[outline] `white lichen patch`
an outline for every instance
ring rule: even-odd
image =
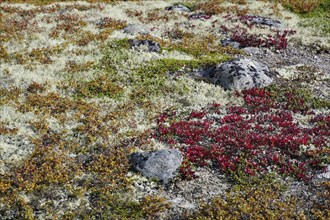
[[[0,161],[3,161],[0,165],[0,174],[4,175],[5,172],[9,171],[10,168],[14,166],[19,166],[20,162],[26,158],[33,152],[34,146],[30,142],[25,136],[20,135],[13,138],[9,137],[4,137],[0,136]]]
[[[186,83],[187,86],[190,91],[188,95],[184,96],[185,100],[189,103],[191,103],[187,107],[193,109],[197,109],[202,107],[208,104],[213,102],[218,103],[222,105],[226,105],[230,103],[236,105],[241,105],[243,100],[239,97],[235,97],[231,92],[226,92],[222,87],[211,84],[201,81],[197,81],[193,79],[186,77],[182,78]]]
[[[288,79],[292,79],[296,78],[299,74],[299,70],[298,72],[296,68],[297,66],[286,66],[281,68],[276,69],[276,71],[279,75],[281,78]],[[302,66],[303,65],[298,65],[298,66]]]

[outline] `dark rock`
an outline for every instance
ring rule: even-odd
[[[221,41],[221,45],[225,47],[228,46],[230,46],[237,49],[243,48],[243,45],[238,42],[237,42],[230,38],[227,38]]]
[[[157,52],[157,53],[161,52],[161,48],[159,44],[159,43],[149,40],[142,40],[130,39],[129,42],[132,48],[140,48],[140,46],[144,46],[148,48],[148,52]]]
[[[211,83],[219,85],[226,89],[235,90],[241,90],[255,88],[259,88],[264,87],[272,83],[272,79],[268,76],[270,72],[267,66],[252,60],[245,58],[241,58],[225,62],[221,64],[206,70],[202,74],[202,78]]]
[[[178,4],[180,5],[175,5],[167,7],[165,9],[170,11],[185,12],[190,12],[190,9],[183,5],[182,5]]]
[[[140,34],[145,35],[151,32],[150,31],[147,27],[146,27],[142,25],[138,24],[131,24],[129,25],[123,29],[124,33],[132,35],[135,35]]]
[[[176,149],[167,149],[151,152],[135,152],[130,155],[130,161],[134,169],[140,172],[144,175],[150,178],[156,178],[166,183],[176,175],[177,170],[181,164],[183,159],[182,155],[180,151]]]
[[[198,19],[203,20],[207,20],[211,18],[211,15],[209,15],[202,13],[197,13],[199,14],[194,14],[189,16],[189,19],[195,20]]]
[[[245,15],[247,16],[242,16],[243,20],[247,20],[251,22],[253,24],[261,25],[265,25],[267,26],[279,28],[282,27],[282,23],[278,20],[273,19],[265,17],[252,15]]]

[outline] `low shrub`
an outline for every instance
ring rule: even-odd
[[[188,178],[193,177],[193,170],[195,166],[207,166],[212,165],[229,174],[242,172],[252,175],[260,175],[273,171],[286,175],[291,175],[300,180],[309,181],[317,171],[325,169],[325,164],[329,163],[329,149],[327,145],[330,136],[329,129],[330,118],[328,114],[317,114],[313,112],[308,104],[304,104],[306,100],[293,93],[287,92],[280,101],[264,89],[250,89],[236,95],[243,97],[245,104],[241,106],[230,106],[222,109],[218,103],[211,104],[200,111],[192,111],[186,116],[177,116],[175,112],[162,114],[157,120],[157,127],[153,137],[157,139],[182,150],[185,160],[181,168],[182,176]],[[297,113],[309,118],[308,127],[303,126],[294,119]]]

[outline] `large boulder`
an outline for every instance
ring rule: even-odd
[[[223,63],[214,67],[210,68],[206,70],[202,73],[202,78],[207,81],[214,84],[219,85],[226,89],[233,90],[241,90],[255,88],[259,88],[264,87],[272,83],[272,79],[268,76],[270,72],[267,66],[253,60],[246,58],[240,58],[229,61]]]
[[[141,172],[145,176],[151,178],[155,178],[161,180],[166,183],[171,179],[176,176],[176,172],[182,163],[183,157],[180,151],[176,149],[166,149],[157,151],[149,152],[135,152],[130,155],[130,161],[134,170]]]
[[[131,46],[131,48],[140,49],[144,47],[149,52],[157,52],[157,53],[161,52],[161,48],[159,44],[159,43],[149,40],[142,40],[130,39],[129,42]]]

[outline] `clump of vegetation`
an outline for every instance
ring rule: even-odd
[[[96,191],[92,193],[93,198],[93,210],[82,214],[80,210],[78,213],[70,212],[67,216],[75,217],[79,216],[85,218],[92,218],[96,217],[104,219],[136,219],[153,218],[157,218],[158,214],[163,211],[169,208],[170,204],[163,198],[156,196],[147,196],[140,201],[133,201],[129,198],[125,198],[119,194],[109,193],[100,191]]]
[[[108,29],[110,28],[114,30],[119,29],[121,29],[128,25],[127,24],[125,21],[117,20],[113,19],[109,17],[102,17],[96,24],[98,28],[103,29],[107,28]]]
[[[237,185],[233,187],[222,197],[215,197],[208,203],[201,204],[200,211],[191,219],[267,219],[281,216],[283,218],[287,218],[289,219],[299,217],[301,218],[305,217],[304,213],[297,210],[298,200],[293,197],[283,198],[282,194],[284,190],[283,186],[279,181],[275,181],[272,179],[259,180],[255,179],[254,181],[249,181],[250,185]]]
[[[0,48],[0,61],[2,59],[7,60],[9,57],[9,55],[6,49],[1,45]]]
[[[274,48],[278,50],[286,49],[288,44],[288,37],[295,34],[297,32],[294,30],[286,30],[282,31],[270,29],[271,33],[266,36],[259,34],[253,34],[248,31],[256,25],[250,21],[255,17],[253,16],[245,15],[236,17],[236,16],[227,15],[225,20],[232,21],[240,21],[244,26],[237,25],[233,28],[229,28],[224,25],[220,25],[220,30],[225,33],[228,34],[231,39],[236,42],[240,43],[241,47],[259,47]]]
[[[293,87],[285,87],[278,85],[275,84],[268,87],[267,86],[267,91],[268,91],[272,99],[273,100],[274,100],[278,103],[282,103],[283,106],[284,104],[284,108],[291,110],[295,112],[304,112],[308,111],[312,109],[329,109],[330,107],[330,102],[327,100],[315,97],[307,90],[302,88],[291,86]]]
[[[18,190],[31,191],[40,189],[51,184],[63,184],[74,178],[75,174],[78,170],[77,167],[72,166],[72,160],[63,151],[59,150],[56,151],[56,146],[51,136],[44,135],[41,139],[35,141],[41,141],[36,144],[36,148],[30,158],[25,161],[17,170],[15,173],[15,175],[18,181]]]
[[[66,71],[70,73],[76,73],[90,70],[91,69],[94,67],[95,63],[94,61],[88,61],[84,63],[78,63],[74,61],[68,61],[66,62],[65,71]]]
[[[299,23],[304,27],[313,27],[318,30],[321,34],[330,35],[330,1],[329,0],[325,0],[321,1],[320,6],[312,11],[311,11],[307,13],[299,15],[302,19],[303,20]]]
[[[202,2],[196,5],[196,9],[199,10],[203,11],[205,14],[210,15],[216,15],[222,13],[226,11],[226,8],[222,7],[221,4],[221,3],[225,2],[222,0],[210,0],[212,1],[208,1]]]
[[[17,102],[19,97],[22,93],[21,89],[20,89],[16,87],[12,87],[8,88],[0,88],[0,105],[4,105],[10,102],[18,103]]]
[[[178,19],[178,15],[174,13],[162,13],[162,10],[164,9],[153,9],[155,10],[148,11],[145,17],[143,14],[139,15],[138,14],[138,19],[143,23],[148,23],[160,21],[165,22],[169,22],[170,20],[174,20]]]
[[[46,85],[40,83],[34,82],[33,82],[27,87],[27,91],[31,93],[33,93],[44,92],[46,89]]]
[[[304,1],[298,0],[280,0],[281,3],[286,7],[297,13],[307,13],[312,11],[318,7],[319,7],[322,0],[302,0]]]
[[[103,75],[93,80],[85,82],[75,82],[76,86],[75,87],[72,83],[71,86],[70,84],[71,90],[73,85],[75,91],[75,95],[78,97],[100,97],[119,98],[123,95],[124,89],[124,88],[120,86],[115,82],[112,81],[109,76],[105,75]]]
[[[233,48],[225,47],[225,48],[220,45],[216,37],[212,35],[202,36],[196,36],[189,32],[182,32],[180,29],[176,28],[173,30],[168,30],[166,37],[170,38],[167,40],[153,37],[149,35],[144,35],[138,36],[138,39],[143,40],[152,40],[159,43],[163,49],[171,51],[176,50],[181,51],[188,54],[193,56],[197,59],[202,59],[206,57],[214,57],[218,56],[221,57],[225,54],[230,55],[238,54],[242,54],[242,51]],[[179,39],[181,41],[176,41]]]
[[[193,111],[186,116],[179,116],[173,112],[169,114],[165,113],[160,116],[157,121],[158,125],[154,137],[175,147],[179,147],[184,154],[185,160],[181,169],[182,177],[187,178],[194,177],[193,169],[197,166],[208,166],[212,164],[228,174],[238,173],[242,172],[254,176],[259,176],[272,171],[287,175],[291,175],[300,180],[309,181],[313,176],[316,170],[322,170],[329,161],[327,142],[330,137],[329,132],[326,131],[329,125],[329,115],[325,114],[317,115],[313,112],[310,105],[303,103],[309,103],[309,99],[303,100],[298,94],[292,93],[288,90],[280,101],[264,89],[250,89],[237,94],[243,98],[246,103],[242,106],[227,106],[225,114],[218,103],[211,104],[200,111]],[[300,126],[299,122],[294,121],[295,112],[311,117],[308,128]]]
[[[68,98],[61,97],[59,94],[53,92],[44,95],[40,94],[35,94],[31,93],[27,94],[25,103],[23,103],[19,106],[19,110],[23,112],[33,111],[36,113],[49,114],[56,117],[64,113],[69,109],[75,108],[73,107],[77,105],[73,101]]]
[[[13,135],[17,134],[18,130],[18,128],[10,128],[8,127],[8,123],[0,122],[0,135],[9,135],[7,134]]]

